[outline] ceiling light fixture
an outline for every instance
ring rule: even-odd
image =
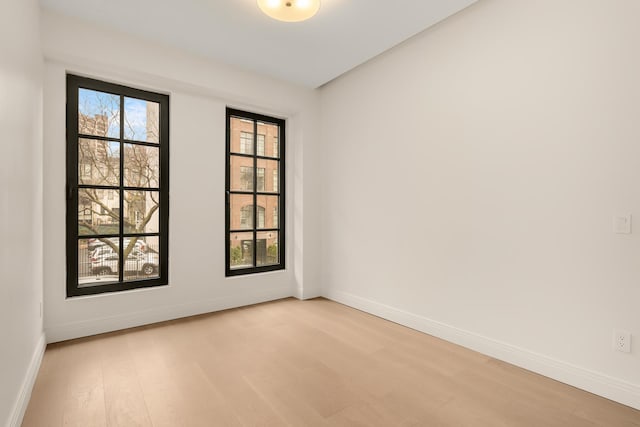
[[[258,6],[265,14],[274,19],[286,22],[298,22],[306,20],[314,16],[318,11],[320,7],[320,0],[257,0]]]

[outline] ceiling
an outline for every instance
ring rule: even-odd
[[[223,62],[311,88],[320,86],[475,2],[477,0],[323,0],[319,13],[309,21],[298,23],[284,23],[269,18],[260,11],[255,0],[41,0],[42,7],[150,40],[179,48]]]

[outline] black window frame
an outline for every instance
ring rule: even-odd
[[[169,237],[169,114],[170,100],[169,95],[138,89],[123,85],[71,74],[67,74],[66,137],[66,252],[67,298],[73,297],[125,291],[134,289],[164,286],[168,284]],[[125,232],[123,217],[123,197],[120,197],[118,238],[122,249],[124,240],[129,237],[157,236],[159,245],[159,262],[158,277],[124,281],[124,267],[119,267],[118,281],[91,286],[78,287],[78,240],[82,239],[112,237],[112,235],[80,236],[78,229],[78,195],[81,188],[101,188],[119,191],[121,195],[125,191],[157,191],[159,195],[159,231],[155,233],[139,233]],[[79,141],[82,138],[115,142],[120,143],[120,180],[118,185],[85,185],[79,183],[78,174],[79,161],[78,157]],[[79,98],[78,94],[80,89],[92,90],[120,96],[120,128],[118,137],[89,135],[81,134],[78,129],[79,107]],[[159,178],[158,187],[132,187],[124,185],[124,144],[155,147],[159,148]],[[159,138],[157,143],[126,139],[124,128],[124,97],[159,103]],[[119,250],[119,266],[124,266],[123,253]]]
[[[285,224],[286,188],[285,182],[286,170],[285,156],[286,152],[286,120],[269,116],[226,107],[226,159],[225,202],[225,277],[241,276],[265,272],[284,270],[286,266]],[[252,245],[253,255],[253,267],[241,268],[231,268],[231,254],[230,241],[232,233],[253,233]],[[235,230],[231,229],[231,194],[249,195],[253,196],[253,220],[252,227],[248,228]],[[253,147],[252,154],[231,151],[231,122],[232,118],[248,120],[253,122]],[[244,157],[253,159],[253,190],[231,190],[231,160],[232,156]],[[277,157],[262,156],[257,154],[258,136],[258,122],[275,125],[279,128]],[[278,264],[258,266],[257,248],[258,234],[264,232],[277,232]],[[258,228],[257,200],[259,196],[279,196],[277,227],[273,228]],[[275,161],[279,162],[278,185],[278,192],[266,191],[266,172],[264,191],[258,191],[257,180],[258,160]],[[267,213],[265,208],[265,223]]]

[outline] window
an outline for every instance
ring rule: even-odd
[[[258,134],[257,139],[257,155],[260,156],[265,156],[265,135],[263,134]]]
[[[241,217],[240,224],[242,228],[253,228],[253,205],[247,205],[249,206],[244,206],[241,210]]]
[[[253,228],[253,217],[254,209],[253,205],[247,205],[242,208],[240,212],[240,226],[245,229],[248,228]],[[258,229],[265,229],[265,208],[261,206],[257,206],[258,222]]]
[[[79,200],[78,207],[78,222],[80,223],[89,221],[92,221],[93,217],[93,213],[91,200],[86,198],[82,198],[84,199]]]
[[[259,229],[264,229],[265,227],[265,208],[261,206],[258,206],[257,210],[258,216],[258,224],[257,224]]]
[[[274,136],[273,145],[273,156],[271,157],[275,157],[277,158],[279,156],[278,151],[278,146],[279,142],[278,140],[278,136]]]
[[[231,109],[227,109],[226,214],[226,275],[231,276],[284,269],[285,232],[284,227],[284,202],[285,198],[283,174],[284,168],[284,145],[277,145],[284,141],[285,129],[285,120]],[[265,152],[265,140],[273,137],[276,142],[274,146],[275,154],[272,156]],[[273,178],[273,189],[268,181]]]
[[[276,206],[277,207],[273,207],[273,217],[272,215],[273,221],[273,227],[276,228],[278,227],[278,207]]]
[[[253,152],[253,136],[251,133],[247,132],[241,131],[240,136],[240,153],[247,154],[252,154]]]
[[[278,170],[276,169],[274,169],[272,173],[273,175],[273,184],[272,182],[274,192],[278,192]]]
[[[168,284],[168,144],[169,96],[71,75],[67,75],[67,82],[67,297],[117,291]]]
[[[91,179],[92,173],[92,167],[91,163],[81,163],[79,168],[80,170],[80,179],[83,180]]]
[[[240,171],[241,189],[247,191],[253,190],[253,167],[241,166]]]
[[[262,192],[266,191],[265,190],[265,168],[257,168],[257,191]]]

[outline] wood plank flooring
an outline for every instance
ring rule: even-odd
[[[324,299],[305,301],[289,299],[154,325],[48,346],[22,426],[288,426],[640,426],[640,411],[638,411],[421,333]]]

